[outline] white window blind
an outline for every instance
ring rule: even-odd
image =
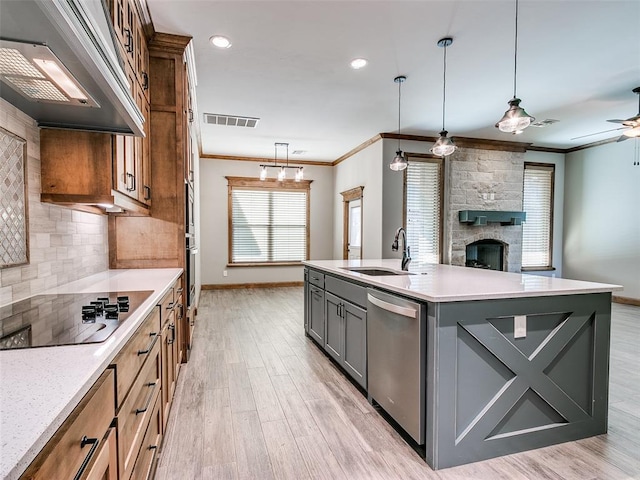
[[[239,187],[231,187],[231,263],[264,263],[297,262],[307,259],[307,200],[308,192],[304,190],[246,189]]]
[[[522,268],[551,268],[553,200],[554,165],[525,164],[524,175],[523,206],[526,213],[526,220],[523,226]]]
[[[441,187],[442,165],[440,161],[431,162],[427,161],[410,161],[406,170],[405,205],[405,221],[408,245],[411,249],[411,256],[414,261],[436,263],[440,263],[441,220],[442,216]]]

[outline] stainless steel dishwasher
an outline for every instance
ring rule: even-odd
[[[420,445],[425,444],[425,383],[426,367],[425,363],[426,329],[426,308],[418,303],[370,288],[367,292],[367,351],[368,373],[368,398],[379,405]]]

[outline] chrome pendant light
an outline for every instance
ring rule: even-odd
[[[274,164],[270,165],[264,164],[260,165],[260,180],[265,181],[268,176],[268,168],[276,168],[278,171],[277,176],[277,180],[282,182],[286,180],[287,176],[287,169],[295,169],[295,174],[294,178],[295,182],[299,182],[303,180],[304,176],[303,167],[299,166],[289,166],[289,143],[277,142],[274,145]],[[282,147],[286,148],[286,165],[278,165],[278,147]]]
[[[519,134],[533,122],[535,118],[528,114],[520,105],[521,100],[517,96],[516,92],[517,72],[517,59],[518,37],[518,0],[516,0],[515,19],[515,37],[514,60],[514,91],[513,98],[508,102],[509,108],[499,122],[495,126],[503,132],[515,134]]]
[[[453,38],[447,37],[439,40],[437,44],[438,46],[444,48],[443,61],[443,96],[442,119],[442,130],[439,137],[430,151],[435,155],[445,157],[443,156],[451,155],[457,148],[453,140],[447,136],[448,133],[445,129],[445,116],[446,94],[446,55],[447,47],[453,43]]]
[[[400,171],[406,169],[408,164],[406,159],[403,154],[402,150],[400,148],[400,138],[398,138],[398,149],[396,155],[392,161],[389,166],[391,170],[396,171]],[[406,76],[398,76],[394,78],[394,82],[398,84],[398,136],[400,133],[401,105],[401,86],[406,80]]]

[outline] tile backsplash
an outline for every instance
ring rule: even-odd
[[[0,126],[27,141],[27,173],[29,221],[29,239],[30,263],[25,265],[0,269],[0,306],[25,298],[43,291],[108,269],[108,229],[106,216],[84,213],[40,202],[40,155],[39,130],[35,121],[0,98]]]

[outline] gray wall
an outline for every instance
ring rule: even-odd
[[[637,162],[640,139],[617,143],[612,143],[567,154],[565,164],[563,275],[567,278],[621,284],[625,290],[614,294],[640,300],[640,166],[633,166],[634,158]]]
[[[228,188],[225,176],[237,176],[259,178],[259,164],[255,162],[200,159],[200,237],[199,241],[200,253],[201,281],[204,285],[303,281],[303,266],[281,267],[227,267],[228,259]],[[333,217],[333,172],[331,167],[317,166],[304,166],[305,179],[312,180],[310,198],[310,259],[332,259]],[[222,276],[226,269],[228,277]]]
[[[546,163],[555,165],[554,198],[553,240],[552,255],[552,266],[556,269],[552,271],[544,271],[526,272],[537,275],[563,277],[563,232],[564,212],[563,208],[564,202],[565,166],[565,154],[529,151],[525,153],[524,160],[526,162]]]
[[[27,141],[27,169],[29,216],[29,239],[30,261],[28,265],[0,269],[0,306],[40,293],[45,290],[106,270],[108,266],[108,232],[106,216],[81,212],[40,202],[40,154],[39,131],[35,121],[0,98],[0,126]]]
[[[359,186],[364,186],[362,205],[362,226],[363,230],[362,241],[362,255],[364,259],[388,258],[382,254],[382,225],[381,221],[383,208],[383,184],[381,168],[382,148],[382,141],[380,140],[371,145],[340,163],[333,168],[334,189],[332,198],[333,204],[333,257],[326,258],[342,259],[343,253],[343,201],[340,193]]]

